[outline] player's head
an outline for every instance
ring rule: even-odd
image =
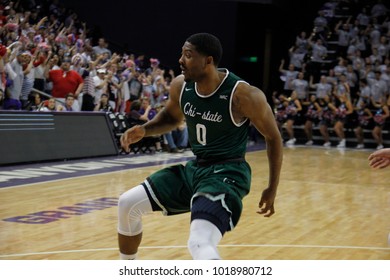
[[[218,66],[221,59],[223,50],[219,39],[215,36],[211,34],[207,33],[198,33],[190,36],[186,41],[192,44],[199,53],[204,55],[213,57],[213,61],[215,66]]]
[[[207,33],[198,33],[192,35],[186,39],[182,49],[182,54],[179,60],[183,75],[184,75],[186,80],[195,80],[195,81],[205,74],[210,67],[216,68],[219,64],[222,56],[222,47],[220,42],[218,38],[211,34]]]

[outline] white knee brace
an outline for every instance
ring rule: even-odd
[[[123,235],[130,236],[139,235],[142,231],[142,215],[147,214],[153,212],[152,207],[147,195],[146,191],[142,185],[138,185],[124,193],[119,197],[118,208],[118,232]]]
[[[213,224],[206,220],[196,219],[191,222],[190,231],[190,236],[188,242],[188,248],[193,259],[196,260],[204,260],[221,259],[217,249],[217,246],[221,239],[222,235],[218,228]]]

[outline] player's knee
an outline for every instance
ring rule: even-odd
[[[119,197],[118,206],[118,232],[124,235],[130,236],[139,234],[142,230],[142,215],[152,212],[152,208],[146,193],[143,186],[138,186],[124,193]]]
[[[133,203],[131,199],[131,195],[128,190],[128,192],[126,192],[121,195],[120,196],[118,202],[118,208],[119,216],[127,216],[132,208],[133,207]]]

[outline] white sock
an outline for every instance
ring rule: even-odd
[[[120,260],[136,260],[137,258],[137,254],[129,254],[131,255],[120,253]]]

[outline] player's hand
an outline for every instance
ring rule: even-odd
[[[259,203],[259,206],[260,210],[256,212],[265,216],[263,217],[268,217],[272,216],[275,212],[274,207],[274,202],[276,194],[276,192],[269,188],[268,188],[263,191],[262,196]]]
[[[125,152],[130,152],[130,145],[139,141],[143,138],[145,134],[145,130],[143,126],[137,125],[135,126],[134,126],[124,132],[120,139],[121,145]]]
[[[386,167],[390,165],[390,159],[385,157],[375,156],[373,156],[369,158],[369,164],[372,168],[377,169],[381,169]]]
[[[376,151],[369,155],[368,160],[369,160],[369,164],[372,168],[376,169],[380,169],[390,166],[390,148],[385,148]]]

